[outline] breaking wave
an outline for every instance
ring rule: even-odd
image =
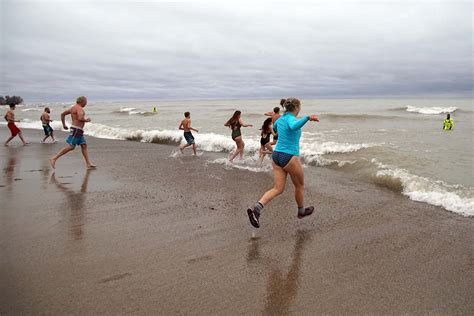
[[[329,113],[325,114],[320,114],[320,119],[343,120],[383,120],[381,119],[389,120],[393,120],[401,118],[399,116],[391,115],[386,115],[368,114],[364,114],[352,113],[354,114],[346,113]]]
[[[98,123],[87,123],[84,134],[99,138],[122,140],[128,140],[164,144],[170,144],[177,145],[184,141],[181,130],[137,130],[114,127]],[[358,144],[312,141],[306,140],[302,139],[301,155],[309,161],[318,161],[315,157],[327,154],[344,153],[349,153],[372,147],[382,145],[380,144]],[[235,150],[235,143],[227,136],[215,133],[193,133],[200,150],[211,152],[229,152]],[[245,148],[246,152],[257,153],[260,148],[259,137],[248,137],[245,142]],[[18,124],[20,128],[42,129],[42,124],[38,121],[33,122],[26,120]],[[61,122],[55,120],[51,125],[56,130],[62,130]]]
[[[357,151],[368,148],[379,146],[384,144],[372,143],[363,143],[359,144],[343,143],[331,142],[333,141],[326,142],[322,142],[314,141],[308,142],[303,140],[300,152],[304,155],[319,155],[341,153],[349,153]]]
[[[157,112],[141,111],[136,108],[130,107],[126,107],[128,108],[121,108],[120,110],[112,112],[115,113],[132,115],[141,115],[146,116],[153,115],[157,114]]]
[[[37,111],[41,111],[44,109],[38,108],[24,108],[26,109],[21,109],[22,112]]]
[[[245,170],[253,172],[268,172],[272,170],[272,165],[269,159],[267,158],[264,159],[263,163],[260,163],[257,156],[253,157],[248,157],[240,161],[239,158],[236,158],[233,163],[230,163],[227,158],[220,158],[206,162],[208,163],[225,165],[224,166],[225,169],[236,169]]]
[[[422,114],[433,115],[443,114],[452,113],[456,111],[458,107],[422,107],[410,106],[409,104],[406,108],[406,111],[409,112]]]
[[[375,159],[372,159],[372,163],[376,165],[378,169],[375,176],[375,182],[378,184],[400,192],[415,201],[424,202],[433,205],[440,206],[449,211],[457,213],[467,217],[474,217],[474,193],[472,189],[459,185],[451,185],[441,181],[437,181],[424,177],[411,174],[407,170],[384,165]]]
[[[442,207],[449,211],[469,217],[474,216],[474,193],[472,188],[467,188],[460,185],[454,185],[415,175],[404,169],[384,165],[375,159],[371,159],[371,164],[377,168],[372,178],[378,184],[400,192],[413,200],[423,202]],[[306,164],[327,167],[359,169],[363,162],[356,160],[352,157],[341,160],[333,160],[331,154],[348,154],[374,147],[383,146],[383,143],[366,143],[356,144],[314,140],[302,137],[301,158]],[[177,145],[184,142],[182,131],[174,130],[136,130],[109,126],[97,123],[90,123],[86,125],[85,134],[99,138],[137,141],[153,143]],[[226,158],[220,158],[210,162],[224,165],[229,168],[243,169],[255,172],[266,172],[271,170],[271,162],[268,156],[262,165],[258,161],[258,152],[260,145],[258,137],[250,138],[246,138],[246,158],[240,162],[237,157],[234,164],[228,164]],[[235,143],[227,136],[214,133],[195,133],[194,135],[200,151],[213,152],[229,152],[235,150]],[[25,120],[18,124],[20,128],[42,129],[41,122]],[[61,122],[56,121],[51,124],[54,129],[61,130]],[[5,121],[0,125],[6,125]]]

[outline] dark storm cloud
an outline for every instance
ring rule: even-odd
[[[95,99],[143,98],[148,99],[233,98],[279,97],[283,95],[296,95],[304,97],[332,96],[423,95],[441,95],[470,96],[472,87],[472,14],[470,2],[458,1],[429,2],[425,1],[386,1],[308,2],[295,6],[290,3],[238,2],[222,4],[218,2],[141,2],[15,1],[2,1],[2,93],[23,95],[26,99],[50,100],[55,99],[70,99],[79,94],[86,94]]]

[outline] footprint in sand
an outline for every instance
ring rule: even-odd
[[[28,170],[28,172],[40,172],[45,171],[43,169],[40,169],[36,170]]]
[[[131,273],[124,273],[122,274],[117,274],[100,280],[99,283],[105,283],[113,281],[116,281],[124,278],[128,276],[131,276]]]
[[[193,264],[200,261],[204,261],[211,260],[213,257],[211,255],[207,255],[205,256],[194,258],[187,260],[188,265],[189,264]]]

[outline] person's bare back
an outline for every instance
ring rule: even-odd
[[[191,119],[185,118],[187,119],[184,119],[181,123],[182,129],[185,131],[183,132],[188,132],[192,131],[190,129],[191,123]]]
[[[44,112],[41,117],[41,120],[43,124],[49,124],[47,123],[51,122],[50,115],[46,112]]]
[[[15,122],[15,118],[14,113],[12,110],[8,110],[5,116],[6,120],[9,122]]]
[[[272,120],[272,124],[274,124],[281,116],[281,114],[277,113],[275,113],[271,116]]]

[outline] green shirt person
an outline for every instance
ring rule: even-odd
[[[444,130],[452,130],[454,127],[454,121],[450,116],[450,114],[447,114],[447,118],[444,120],[443,127]]]

